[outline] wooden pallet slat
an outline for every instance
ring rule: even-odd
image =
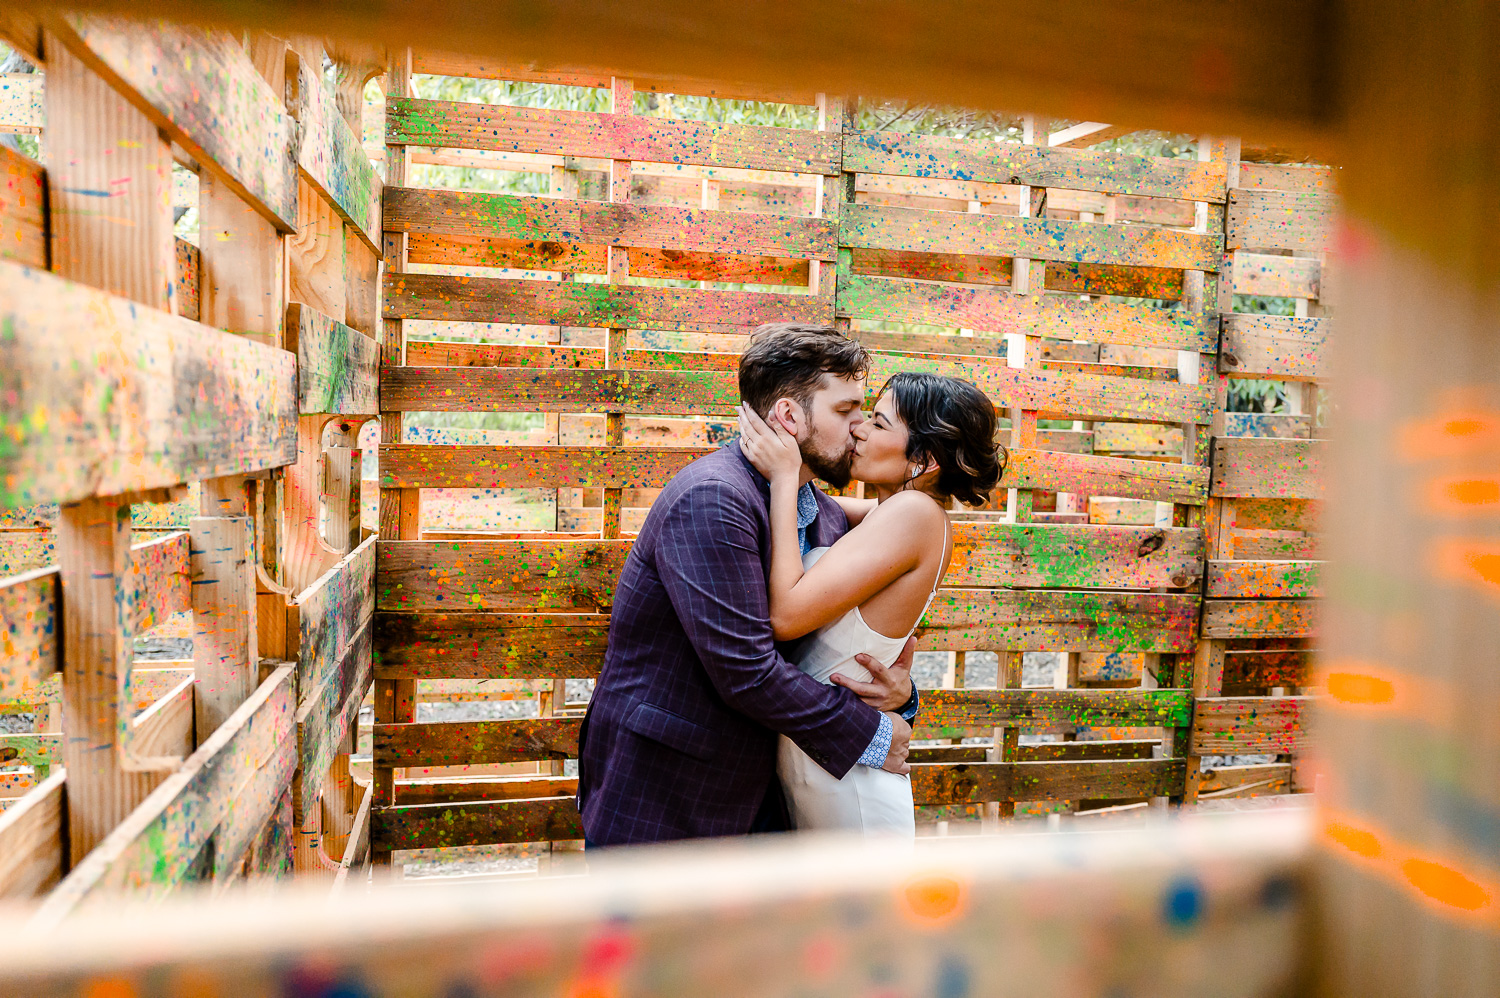
[[[1214,446],[1211,496],[1227,498],[1285,499],[1321,499],[1323,495],[1323,456],[1326,446],[1324,441],[1244,438],[1218,439]]]
[[[236,35],[159,22],[151,25],[115,18],[70,16],[50,26],[73,53],[101,75],[208,169],[283,232],[295,231],[297,196],[294,125],[281,99],[261,77]]]
[[[483,610],[592,612],[609,608],[631,542],[623,540],[576,541],[382,541],[379,549],[377,591],[378,609],[385,611],[447,611],[451,613]]]
[[[297,164],[302,176],[321,192],[340,217],[349,224],[377,255],[382,252],[382,183],[362,145],[339,110],[333,93],[322,84],[323,66],[297,59],[296,102],[302,139],[298,149]]]
[[[378,390],[378,371],[380,348],[376,340],[304,304],[293,302],[288,306],[285,325],[286,349],[297,353],[298,410],[300,414],[373,415],[379,413]]]
[[[357,721],[360,708],[373,680],[372,629],[367,619],[360,630],[350,639],[334,669],[326,671],[320,686],[308,685],[295,714],[297,750],[297,773],[293,788],[293,821],[296,827],[306,829],[314,820],[314,809],[319,803],[319,795],[330,767]]]
[[[1332,194],[1236,189],[1229,192],[1225,240],[1226,249],[1283,249],[1308,252],[1326,252],[1331,246],[1333,225],[1338,201]]]
[[[319,692],[342,667],[359,634],[366,629],[375,608],[376,538],[371,536],[295,597],[288,616],[295,622],[296,643],[290,650],[300,661],[295,682],[299,706]]]
[[[732,415],[739,401],[736,376],[727,372],[667,371],[658,372],[497,368],[431,368],[393,367],[381,372],[381,406],[389,411],[478,411],[613,412],[688,415]]]
[[[1311,701],[1310,697],[1222,697],[1197,699],[1192,732],[1192,751],[1196,754],[1228,754],[1292,753],[1308,748],[1307,712]]]
[[[1329,372],[1328,351],[1331,319],[1229,314],[1224,317],[1224,334],[1219,361],[1220,371],[1238,378],[1263,378],[1305,381],[1325,380]]]
[[[0,815],[0,899],[19,899],[39,896],[58,882],[66,871],[64,822],[65,802],[65,772],[59,769]]]
[[[8,147],[0,146],[0,228],[0,258],[44,270],[48,262],[47,232],[45,226],[46,213],[45,172],[42,166]]]
[[[634,115],[458,103],[401,97],[387,99],[386,138],[389,144],[523,152],[659,163],[677,163],[829,175],[838,174],[840,154],[837,134],[770,127],[652,118]]]
[[[911,780],[914,803],[919,806],[1005,801],[1041,801],[1091,799],[1102,800],[1180,795],[1186,775],[1186,761],[1181,759],[1143,760],[944,763],[919,763],[912,765]]]
[[[941,589],[918,629],[919,647],[924,650],[987,650],[1179,652],[1191,651],[1196,641],[1198,599],[1194,596],[1150,593],[1118,593],[1079,591],[1024,591],[973,589]]]
[[[374,764],[378,766],[432,766],[524,762],[577,757],[580,718],[540,718],[533,719],[431,723],[376,724],[374,736]]]
[[[1203,604],[1202,636],[1206,638],[1225,639],[1272,637],[1316,637],[1318,633],[1318,604],[1311,600],[1286,599],[1232,600],[1208,599]]]
[[[538,841],[575,841],[583,838],[582,820],[573,797],[556,797],[528,800],[504,800],[448,804],[405,806],[375,809],[372,813],[372,840],[389,849],[412,849]]]
[[[1222,242],[1216,235],[1142,226],[1103,225],[1035,218],[855,204],[846,205],[840,224],[840,246],[925,253],[971,253],[980,246],[990,255],[1050,260],[1215,271],[1221,266]]]
[[[918,738],[954,737],[946,730],[988,726],[1011,726],[1036,729],[1057,726],[1143,726],[1184,727],[1190,722],[1192,708],[1191,693],[1185,690],[1034,690],[1012,689],[938,689],[921,691],[922,709],[918,719]]]
[[[18,418],[12,422],[13,443],[0,458],[0,505],[14,506],[174,486],[183,482],[292,464],[296,456],[296,362],[290,354],[41,272],[0,263],[0,318],[9,332],[0,346],[0,381]]]
[[[894,132],[852,131],[843,135],[844,171],[920,177],[937,177],[1003,184],[1224,203],[1227,195],[1226,163],[1150,157],[1090,150]]]
[[[1281,561],[1211,560],[1207,564],[1207,584],[1205,594],[1209,598],[1258,599],[1314,598],[1323,595],[1322,579],[1323,561]]]
[[[661,488],[691,462],[713,452],[714,448],[601,448],[544,446],[522,447],[398,444],[387,444],[380,451],[381,487],[395,488]]]
[[[1010,449],[1000,487],[1033,488],[1057,492],[1122,497],[1201,506],[1207,501],[1209,471],[1206,467],[1086,454],[1068,454],[1036,449]]]
[[[607,614],[534,614],[399,612],[377,611],[374,623],[377,649],[376,676],[383,679],[450,679],[595,678],[602,666],[608,630]]]

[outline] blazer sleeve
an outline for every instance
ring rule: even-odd
[[[677,498],[661,523],[655,554],[657,572],[687,636],[717,692],[731,708],[788,737],[834,777],[841,779],[869,746],[879,726],[881,715],[842,687],[822,684],[803,674],[776,651],[769,619],[767,584],[761,560],[759,532],[746,498],[727,482],[709,480],[698,484]]]

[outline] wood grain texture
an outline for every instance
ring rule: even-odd
[[[1058,492],[1122,497],[1199,506],[1206,504],[1209,485],[1209,469],[1205,467],[1085,454],[1069,454],[1029,449],[1008,450],[1008,461],[999,487],[1032,488]]]
[[[1326,379],[1332,371],[1328,355],[1332,319],[1229,314],[1224,317],[1223,339],[1219,359],[1219,371],[1238,378],[1260,378],[1301,381],[1318,381]]]
[[[0,147],[0,211],[0,258],[45,270],[48,262],[47,250],[45,173],[42,166],[8,147]]]
[[[1186,760],[1177,759],[1147,760],[943,763],[913,764],[911,778],[914,802],[917,806],[1005,801],[1039,801],[1091,799],[1105,800],[1181,794],[1186,774]]]
[[[1323,596],[1322,577],[1323,562],[1313,561],[1214,561],[1207,562],[1207,583],[1205,594],[1209,597],[1251,599],[1312,598]]]
[[[1339,168],[1319,165],[1242,162],[1239,166],[1238,187],[1243,190],[1271,190],[1301,193],[1334,194],[1336,175]]]
[[[389,144],[499,150],[658,163],[678,163],[832,175],[839,171],[839,142],[836,134],[779,128],[645,117],[633,115],[445,102],[399,97],[386,100],[386,137]]]
[[[372,842],[380,849],[418,849],[517,842],[578,840],[583,838],[581,819],[574,797],[555,797],[529,800],[508,800],[382,808],[372,812]]]
[[[175,772],[166,778],[143,804],[104,838],[97,849],[76,864],[36,914],[42,924],[54,924],[85,903],[120,890],[147,897],[163,897],[194,875],[215,878],[231,869],[276,807],[296,765],[293,718],[292,667],[281,667]],[[204,845],[221,830],[230,831],[248,829],[243,835],[222,835],[223,848],[212,851],[207,871],[198,868]]]
[[[1226,222],[1225,249],[1284,249],[1308,252],[1324,252],[1330,248],[1334,218],[1338,202],[1332,194],[1298,193],[1262,190],[1231,190],[1229,196]]]
[[[375,614],[376,676],[382,679],[457,679],[594,678],[602,666],[608,630],[608,615],[593,614],[403,613],[380,611]]]
[[[1071,591],[1015,591],[976,589],[940,589],[917,632],[921,650],[1135,651],[1180,652],[1191,650],[1196,640],[1198,598],[1184,595]]]
[[[381,371],[381,406],[390,411],[474,411],[625,412],[691,415],[703,414],[732,415],[739,401],[736,376],[727,372],[663,371],[659,372],[496,368],[427,368],[397,367]]]
[[[1192,707],[1190,690],[1098,690],[942,689],[922,691],[922,708],[913,738],[959,737],[951,732],[977,727],[1002,726],[1033,730],[1062,726],[1186,726],[1191,718]]]
[[[297,638],[292,651],[300,662],[296,678],[297,701],[300,706],[321,691],[335,674],[343,670],[350,650],[371,619],[375,607],[376,537],[367,539],[293,598]]]
[[[294,101],[302,140],[297,155],[297,165],[302,176],[313,185],[377,255],[381,252],[382,212],[382,184],[360,142],[337,107],[334,93],[323,85],[323,67],[299,58]]]
[[[341,323],[347,319],[347,283],[345,271],[346,247],[346,225],[329,202],[322,197],[311,183],[299,176],[298,183],[297,231],[285,242],[289,266],[288,299],[308,305]]]
[[[1327,446],[1324,441],[1244,438],[1228,438],[1215,441],[1213,456],[1213,476],[1210,493],[1213,497],[1272,499],[1322,499],[1324,491],[1323,458]]]
[[[210,737],[256,689],[258,678],[255,523],[249,516],[195,517],[192,527],[192,600],[194,619],[193,659],[197,683],[196,710],[200,743]]]
[[[730,333],[745,333],[765,322],[798,322],[825,324],[832,319],[832,299],[812,295],[533,281],[513,279],[386,272],[384,318],[523,323],[618,328],[639,328]]]
[[[953,523],[953,554],[943,585],[958,588],[1006,586],[1056,588],[1102,587],[1117,588],[1187,587],[1198,579],[1204,543],[1200,531],[1174,528],[987,523]]]
[[[290,355],[42,272],[0,263],[0,317],[9,332],[0,348],[0,381],[18,418],[12,422],[12,444],[0,458],[0,504],[11,506],[176,485],[181,482],[285,465],[295,459],[295,361]]]
[[[306,830],[316,821],[314,810],[320,803],[319,794],[330,767],[349,733],[358,722],[358,714],[373,679],[372,630],[367,618],[359,632],[350,639],[333,668],[324,670],[320,685],[307,684],[295,715],[297,748],[297,775],[293,787],[293,820],[298,828]]]
[[[381,541],[376,586],[378,609],[392,611],[446,611],[450,613],[481,610],[607,612],[613,601],[614,589],[630,547],[630,541]]]
[[[408,340],[406,347],[406,364],[413,367],[434,366],[473,366],[604,369],[604,350],[600,347],[542,346],[483,343],[466,343]],[[626,350],[624,367],[633,370],[737,370],[739,354],[723,352],[661,350]]]
[[[210,172],[203,172],[198,180],[199,240],[202,250],[194,250],[200,265],[194,290],[198,301],[198,318],[204,323],[230,332],[249,335],[272,347],[281,343],[285,298],[285,264],[284,241],[274,225],[252,209],[229,185]],[[179,301],[179,314],[191,316]]]
[[[860,275],[840,276],[837,309],[839,316],[956,327],[1066,339],[1213,352],[1216,337],[1186,310],[1156,308],[1137,305],[1084,301],[1060,296],[1016,295],[1006,288],[957,287]]]
[[[504,447],[400,444],[380,447],[381,488],[660,488],[691,462],[714,451],[710,448],[664,448]]]
[[[853,131],[843,134],[843,169],[847,172],[863,172],[918,177],[934,177],[1005,184],[1224,203],[1226,196],[1227,172],[1225,163],[1155,158],[1099,151],[894,132]]]
[[[633,247],[833,260],[837,257],[837,224],[826,219],[759,213],[722,211],[456,191],[388,188],[385,195],[386,226],[388,230],[456,237],[498,237],[522,243]]]
[[[378,385],[379,345],[376,340],[306,305],[294,302],[286,308],[286,348],[297,353],[298,405],[300,414],[377,414],[379,410]]]
[[[1237,250],[1232,253],[1232,286],[1235,294],[1312,299],[1321,299],[1323,265],[1319,258],[1260,254]]]
[[[112,84],[207,169],[221,177],[236,192],[283,231],[292,231],[296,223],[296,170],[292,121],[281,101],[255,69],[238,38],[231,34],[158,22],[149,26],[118,19],[76,16],[54,25],[64,45]]]
[[[174,241],[176,256],[176,265],[173,296],[177,314],[192,321],[202,321],[202,301],[201,286],[202,264],[201,253],[197,246],[177,237]]]
[[[464,765],[537,761],[577,757],[580,718],[540,718],[532,719],[489,721],[461,721],[426,724],[376,724],[374,739],[374,765],[409,766]]]
[[[35,787],[19,801],[0,814],[0,899],[25,899],[42,895],[60,880],[65,870],[66,849],[64,771],[59,770]]]
[[[1107,225],[1022,217],[849,204],[840,219],[840,246],[928,253],[971,253],[981,249],[985,254],[1047,260],[1218,271],[1223,247],[1218,236],[1143,226]]]
[[[55,566],[31,571],[6,579],[0,589],[0,666],[0,698],[24,696],[60,669],[60,611],[59,574]]]
[[[1203,608],[1202,635],[1206,638],[1225,639],[1271,637],[1316,637],[1318,633],[1318,603],[1308,600],[1205,600]]]
[[[1196,702],[1191,739],[1191,751],[1195,754],[1224,754],[1293,753],[1309,747],[1307,716],[1312,700],[1307,697],[1225,697],[1200,699]]]

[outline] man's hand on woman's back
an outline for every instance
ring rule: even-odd
[[[912,728],[899,714],[887,712],[892,724],[892,732],[891,745],[885,762],[881,768],[887,771],[899,774],[909,774],[912,768],[907,761]]]
[[[871,673],[871,682],[859,682],[837,672],[832,675],[831,682],[849,689],[868,705],[878,710],[888,712],[900,710],[912,698],[913,686],[910,676],[916,644],[915,639],[908,639],[902,653],[892,665],[887,667],[865,654],[856,655],[856,661]]]

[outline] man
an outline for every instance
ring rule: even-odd
[[[801,673],[776,650],[768,618],[769,486],[733,443],[678,472],[653,505],[622,571],[612,610],[608,651],[580,738],[579,804],[588,845],[603,846],[786,829],[788,823],[776,771],[777,735],[787,735],[829,773],[840,779],[856,762],[907,773],[906,756],[917,698],[909,677],[914,641],[890,669],[861,657],[873,680],[868,685],[837,676],[838,687],[821,684]],[[852,428],[861,423],[868,357],[862,346],[828,327],[783,324],[759,327],[740,359],[740,397],[763,417],[779,397],[792,399],[793,433],[804,459],[798,512],[804,550],[833,544],[849,527],[841,508],[810,484],[815,476],[837,486],[847,485],[853,450]]]

